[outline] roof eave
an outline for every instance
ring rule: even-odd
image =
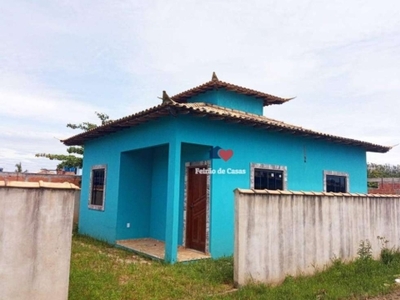
[[[268,130],[279,131],[301,136],[307,136],[316,139],[329,140],[334,143],[345,144],[360,147],[369,152],[386,153],[393,147],[384,146],[346,138],[320,133],[310,130],[297,127],[291,125],[287,126],[255,120],[249,115],[240,117],[229,115],[228,111],[226,115],[215,112],[210,112],[203,108],[188,107],[187,105],[178,103],[171,102],[156,106],[147,110],[120,119],[105,125],[97,127],[89,131],[81,133],[70,138],[61,141],[67,146],[82,145],[87,141],[118,131],[153,120],[171,113],[171,108],[182,114],[186,114],[190,113],[196,115],[209,118],[213,120],[232,122],[254,127],[264,128]]]

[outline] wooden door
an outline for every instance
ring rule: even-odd
[[[188,171],[187,212],[186,223],[186,247],[198,250],[205,253],[206,231],[207,192],[207,174],[196,174],[196,168],[207,168],[207,166],[198,166],[195,168],[189,168]]]

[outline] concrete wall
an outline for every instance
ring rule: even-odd
[[[69,276],[71,249],[72,225],[75,195],[79,192],[74,185],[68,184],[11,182],[7,183],[0,181],[0,299],[38,299],[42,300],[67,299],[68,295]]]
[[[368,239],[371,243],[374,257],[378,256],[380,252],[380,243],[376,236],[384,237],[389,241],[388,246],[400,246],[400,197],[377,195],[316,193],[240,190],[235,190],[235,232],[234,275],[236,285],[243,285],[250,281],[269,283],[279,283],[288,275],[311,274],[317,269],[329,264],[332,258],[336,257],[349,260],[356,258],[360,241]]]
[[[43,181],[41,182],[60,183],[65,183],[63,182],[71,183],[79,187],[80,187],[81,183],[81,175],[50,174],[30,173],[5,172],[0,172],[0,181],[11,182],[11,181],[30,182],[36,182]],[[78,224],[79,220],[80,193],[76,193],[74,208],[74,215],[73,220],[74,224]]]

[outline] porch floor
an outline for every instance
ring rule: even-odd
[[[122,247],[144,255],[149,256],[156,259],[164,260],[165,254],[165,243],[161,241],[155,239],[149,238],[143,238],[141,239],[117,240],[116,244]],[[202,252],[195,250],[183,247],[184,246],[178,246],[178,253],[177,258],[178,262],[182,262],[203,259],[210,258],[210,256]]]

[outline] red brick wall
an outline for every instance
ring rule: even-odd
[[[368,182],[375,182],[378,184],[378,188],[370,188],[368,189],[368,193],[373,194],[400,194],[400,178],[375,178],[371,179],[368,179]]]
[[[74,175],[52,174],[27,173],[5,172],[0,172],[0,181],[14,181],[35,182],[42,181],[47,182],[60,183],[67,182],[72,183],[80,187],[81,183],[81,176]]]

